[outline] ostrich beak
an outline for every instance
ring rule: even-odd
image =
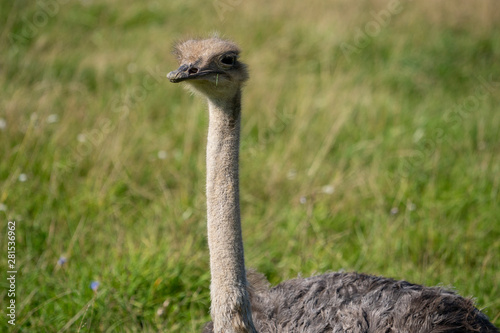
[[[191,72],[195,73],[199,70],[191,66],[186,65],[182,65],[176,70],[172,71],[167,74],[167,78],[173,83],[177,83],[186,80],[189,76]]]
[[[199,78],[211,74],[221,74],[223,73],[213,70],[201,70],[197,67],[193,65],[187,65],[185,64],[180,66],[177,70],[172,71],[167,74],[167,78],[173,83],[176,83],[188,80],[193,79]]]

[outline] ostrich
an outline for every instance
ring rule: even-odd
[[[208,99],[209,123],[207,149],[207,222],[211,277],[211,321],[204,328],[203,333],[309,332],[313,333],[328,332],[499,332],[485,315],[474,307],[473,302],[450,291],[437,287],[426,287],[403,281],[357,273],[334,272],[312,277],[289,280],[271,288],[265,278],[257,272],[245,270],[239,206],[239,178],[238,174],[242,87],[249,77],[246,65],[238,60],[240,51],[236,43],[216,37],[205,39],[193,39],[178,43],[173,50],[181,67],[166,75],[172,83],[186,82],[188,88]]]

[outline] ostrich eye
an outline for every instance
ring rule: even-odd
[[[229,65],[234,65],[235,61],[235,56],[229,55],[225,55],[227,56],[223,56],[220,61],[221,61],[222,64]]]

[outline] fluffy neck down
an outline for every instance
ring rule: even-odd
[[[211,283],[211,313],[214,324],[214,331],[228,333],[256,333],[252,320],[245,273],[243,245],[240,218],[239,195],[239,175],[238,171],[241,109],[241,93],[239,89],[235,96],[229,99],[209,99],[209,126],[207,146],[207,200],[208,242],[210,253]]]

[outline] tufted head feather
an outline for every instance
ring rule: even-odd
[[[248,77],[247,65],[239,61],[240,48],[231,41],[215,37],[205,39],[191,39],[176,43],[173,52],[177,59],[180,67],[166,75],[172,83],[185,82],[196,91],[210,98],[232,98]]]

